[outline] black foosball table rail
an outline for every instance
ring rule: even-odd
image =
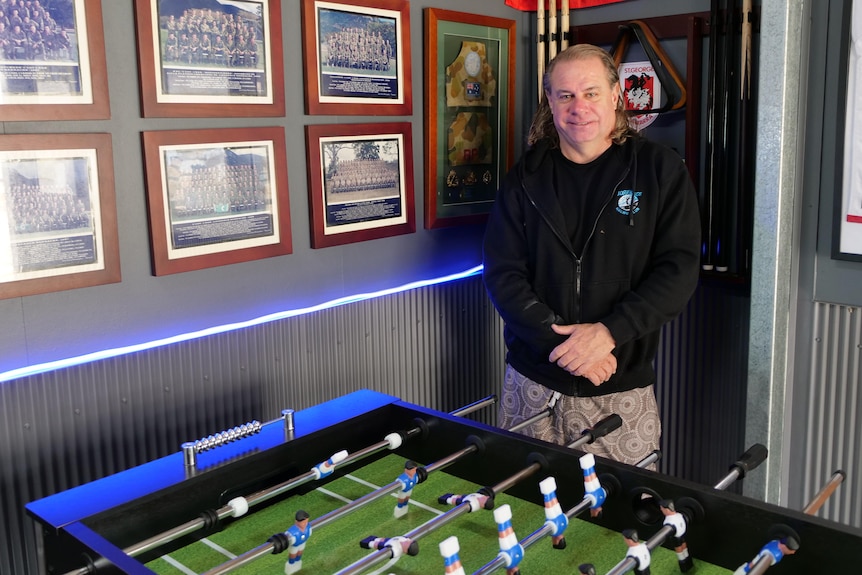
[[[181,452],[28,504],[27,511],[37,521],[44,551],[44,572],[51,575],[77,572],[151,575],[144,563],[219,528],[218,522],[133,558],[122,550],[183,523],[205,511],[220,508],[237,495],[243,497],[302,474],[339,451],[358,452],[396,432],[404,439],[394,453],[427,465],[471,445],[471,452],[448,466],[446,472],[482,486],[490,486],[539,462],[541,468],[533,476],[506,489],[507,494],[542,505],[538,482],[552,475],[556,481],[558,498],[563,509],[570,509],[584,498],[583,472],[577,462],[582,452],[536,440],[369,391],[360,391],[295,413],[291,431],[279,420],[262,425],[259,432],[200,455],[193,466],[186,463]],[[597,457],[595,471],[611,492],[599,518],[584,518],[616,531],[632,528],[647,536],[662,527],[659,499],[673,499],[689,521],[686,539],[694,557],[732,570],[755,556],[777,527],[787,527],[800,536],[800,551],[772,568],[778,574],[846,572],[847,567],[857,565],[862,547],[862,530],[699,484]],[[332,479],[366,463],[368,459],[337,467]],[[295,488],[292,495],[319,486],[323,480]],[[368,458],[382,457],[392,452],[384,450]]]

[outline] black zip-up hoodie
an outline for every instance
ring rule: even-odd
[[[508,362],[524,376],[566,395],[595,396],[651,385],[656,380],[653,367],[661,326],[682,312],[698,283],[700,259],[700,219],[696,193],[684,164],[674,150],[635,136],[619,146],[627,164],[614,189],[594,190],[604,197],[598,218],[593,222],[580,259],[573,251],[554,186],[553,158],[547,144],[540,143],[530,149],[506,177],[499,191],[487,224],[484,241],[484,281],[489,294],[503,320]],[[551,331],[551,324],[604,323],[616,342],[617,373],[599,387],[582,377],[572,375],[548,360],[549,353],[566,338]]]

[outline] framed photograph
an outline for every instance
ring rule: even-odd
[[[302,0],[303,68],[306,91],[305,105],[307,115],[412,115],[412,103],[409,6],[408,0]]]
[[[0,121],[32,121],[108,119],[110,114],[101,5],[100,0],[55,0],[51,2],[25,2],[26,16],[10,1],[0,3]]]
[[[433,228],[483,222],[487,217],[501,181],[514,159],[513,145],[515,56],[515,21],[432,8],[425,8],[425,36],[427,44],[425,55],[425,228]]]
[[[158,276],[278,256],[292,253],[286,152],[283,127],[165,131],[151,131],[142,133],[146,168],[146,179],[153,267],[153,273]]]
[[[283,116],[285,111],[280,0],[135,0],[142,110],[144,117],[261,117]]]
[[[834,91],[838,96],[836,120],[834,177],[830,187],[835,191],[832,210],[832,259],[862,262],[862,167],[856,159],[862,151],[862,137],[859,132],[862,125],[862,59],[854,48],[862,32],[856,25],[862,21],[856,13],[853,18],[844,18],[840,31],[838,65],[839,74],[835,75],[838,86]],[[849,9],[851,14],[861,8],[854,3]]]
[[[322,248],[415,232],[412,156],[412,130],[410,122],[397,123],[330,125],[310,125],[306,127],[312,248]]]
[[[0,135],[0,267],[0,298],[18,297],[119,282],[121,278],[119,256],[111,138],[109,134],[53,134],[49,135]]]

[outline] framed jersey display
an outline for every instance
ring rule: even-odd
[[[305,112],[312,115],[412,115],[412,103],[409,4],[407,0],[302,0],[303,70],[305,85]]]
[[[26,16],[19,15],[17,10],[9,10],[0,23],[0,121],[37,121],[110,119],[102,11],[100,0],[56,0],[43,6],[38,2],[26,2]]]
[[[283,116],[285,108],[280,0],[135,0],[142,111],[144,117],[224,117]]]
[[[425,227],[429,229],[485,221],[502,178],[513,162],[514,147],[511,135],[514,118],[515,21],[432,8],[425,10],[425,35],[427,46],[424,62],[425,88]]]

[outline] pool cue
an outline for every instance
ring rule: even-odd
[[[702,270],[710,271],[714,269],[713,258],[714,213],[715,207],[714,173],[718,169],[716,165],[715,136],[716,112],[716,99],[718,68],[718,37],[720,33],[719,14],[719,0],[711,0],[710,17],[710,35],[708,45],[709,54],[708,65],[707,109],[706,150],[706,166],[704,183],[705,189],[705,197],[703,203],[702,222],[703,234],[701,254],[702,258]]]
[[[311,529],[318,529],[331,522],[401,488],[401,482],[397,480],[326,514],[310,521]],[[249,563],[258,558],[272,553],[276,546],[273,541],[267,542],[220,565],[205,573],[205,575],[221,575]],[[469,454],[481,451],[482,446],[473,441],[466,447],[422,468],[420,472],[420,483],[431,473],[447,467]],[[610,431],[614,422],[613,417],[620,418],[615,414],[597,423],[592,430],[583,430],[579,445],[585,442],[590,442],[599,437],[602,432],[606,433]]]
[[[549,0],[549,19],[548,28],[549,46],[548,61],[553,60],[557,53],[557,39],[558,35],[557,24],[557,17],[556,0]]]
[[[817,512],[833,493],[845,478],[845,473],[841,469],[834,472],[829,481],[815,496],[809,504],[804,507],[803,512],[808,515],[815,515]],[[751,564],[747,571],[743,570],[747,564],[744,564],[733,573],[744,573],[748,575],[761,575],[767,571],[773,565],[780,561],[781,557],[775,558],[771,553],[764,553],[762,550]],[[785,526],[777,526],[778,530],[783,528],[795,537],[797,545],[802,544],[798,537],[793,530]]]
[[[740,72],[740,91],[739,114],[740,134],[738,152],[738,202],[737,211],[738,231],[736,235],[737,241],[737,270],[742,273],[746,273],[749,269],[747,249],[748,243],[748,205],[752,183],[749,175],[750,169],[750,114],[752,59],[752,35],[753,19],[752,0],[743,0],[742,6]]]
[[[756,467],[766,459],[766,448],[759,444],[755,444],[740,457],[731,467],[730,474],[717,483],[715,488],[722,490],[733,482],[727,479],[731,477],[735,479],[743,477],[749,471]],[[664,543],[667,538],[675,534],[677,530],[671,525],[665,524],[650,538],[645,543],[650,552]],[[632,557],[626,557],[605,575],[622,575],[639,566],[637,560]],[[680,513],[685,517],[687,524],[703,511],[696,508],[698,504],[695,500],[686,498],[689,506],[681,505]]]
[[[452,509],[405,534],[401,537],[415,541],[452,521],[459,516],[483,508],[490,509],[493,505],[493,499],[496,494],[506,490],[540,470],[543,466],[542,461],[537,461],[494,486],[481,488],[478,493],[470,494],[463,497],[461,502]],[[347,575],[361,573],[364,569],[369,568],[393,557],[390,549],[383,549],[371,554],[340,571],[335,575]],[[617,429],[613,425],[619,417],[615,414],[603,420],[588,433],[582,433],[581,437],[571,445],[575,447],[593,441],[604,433]]]
[[[830,497],[845,478],[845,472],[842,470],[836,470],[831,477],[829,482],[821,490],[809,504],[803,509],[803,513],[810,515],[815,515],[826,501]]]
[[[561,34],[560,38],[561,46],[561,52],[567,49],[569,45],[570,27],[570,7],[569,0],[562,0],[561,7]]]
[[[546,40],[545,23],[545,15],[544,0],[537,0],[537,15],[536,19],[537,25],[537,70],[538,90],[537,94],[539,103],[541,103],[544,91],[543,86],[543,80],[545,65],[545,44]]]

